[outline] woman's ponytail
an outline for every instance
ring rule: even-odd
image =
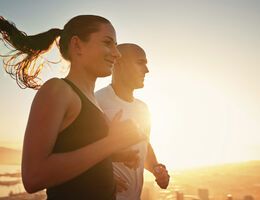
[[[37,58],[42,54],[48,51],[56,38],[60,36],[63,30],[57,29],[50,29],[49,31],[41,33],[36,35],[28,36],[23,32],[17,29],[16,26],[0,16],[0,32],[2,36],[2,41],[8,46],[12,47],[14,50],[7,55],[2,55],[0,56],[5,57],[4,61],[4,65],[6,72],[10,74],[17,82],[20,87],[23,88],[30,87],[28,88],[38,89],[40,86],[37,80],[40,72],[42,68],[42,64],[37,64]]]

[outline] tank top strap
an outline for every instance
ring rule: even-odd
[[[79,98],[80,96],[81,101],[85,101],[86,99],[86,97],[76,85],[71,81],[65,78],[61,79],[63,80],[69,85],[70,85],[74,92],[76,92],[76,94],[78,94]]]

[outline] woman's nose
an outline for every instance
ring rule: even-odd
[[[116,46],[114,46],[112,53],[113,57],[115,57],[115,59],[121,58],[121,54]]]

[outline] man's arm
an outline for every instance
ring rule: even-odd
[[[144,165],[145,169],[152,173],[153,175],[154,173],[154,166],[158,165],[158,162],[156,156],[152,147],[150,143],[148,143],[147,148],[147,154],[146,159]]]
[[[160,188],[165,189],[167,188],[169,183],[170,177],[166,168],[165,165],[158,163],[156,156],[152,147],[150,143],[148,143],[146,160],[145,161],[145,165],[144,163],[145,169],[146,169],[152,173],[155,176],[157,184],[158,184]]]

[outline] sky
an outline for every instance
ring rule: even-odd
[[[135,43],[141,46],[146,51],[150,73],[146,76],[144,88],[135,92],[136,97],[146,102],[151,112],[152,122],[151,142],[160,162],[164,163],[172,169],[250,160],[260,160],[260,13],[260,1],[256,0],[184,0],[180,1],[170,0],[157,1],[153,0],[131,1],[114,0],[106,1],[97,0],[93,1],[79,0],[34,1],[30,0],[17,1],[13,0],[1,0],[0,15],[15,23],[18,28],[29,35],[39,33],[52,28],[62,28],[69,19],[79,14],[93,14],[103,16],[111,21],[116,30],[118,43]],[[16,84],[4,71],[0,62],[0,124],[0,146],[4,146],[21,149],[23,138],[31,103],[36,92],[30,89],[21,90]],[[43,80],[53,76],[65,76],[66,63],[63,62],[48,68],[43,76]],[[106,86],[111,81],[110,77],[97,80],[96,89]],[[55,50],[48,55],[51,60],[60,60],[59,54]],[[4,51],[1,44],[0,53]]]

